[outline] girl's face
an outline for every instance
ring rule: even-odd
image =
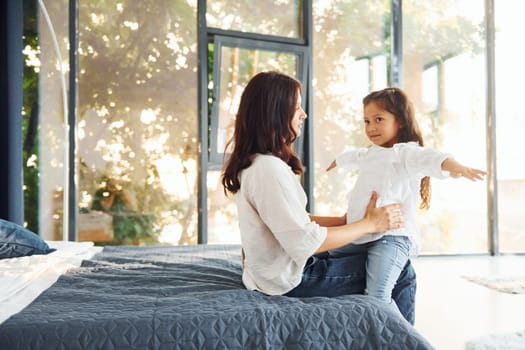
[[[371,142],[378,146],[387,147],[387,148],[391,147],[398,142],[398,131],[401,127],[393,114],[385,110],[374,102],[370,102],[364,106],[364,115],[365,131],[367,136]]]
[[[300,93],[298,93],[298,97],[296,103],[295,112],[291,122],[292,126],[292,127],[298,138],[301,134],[303,122],[303,121],[308,117],[301,106],[302,101]]]

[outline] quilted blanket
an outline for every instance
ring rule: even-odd
[[[366,297],[358,295],[330,298],[293,298],[281,296],[267,296],[259,292],[246,290],[241,283],[240,245],[198,245],[193,246],[137,247],[108,247],[78,268],[69,271],[26,308],[0,325],[0,349],[250,349],[432,349],[431,345],[404,319]]]

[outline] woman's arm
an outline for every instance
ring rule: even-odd
[[[319,225],[325,227],[330,227],[344,225],[346,224],[346,213],[345,215],[338,217],[319,216],[309,215],[312,222],[313,221]]]
[[[467,167],[461,164],[452,158],[446,158],[442,163],[440,168],[444,171],[448,171],[451,177],[455,178],[464,177],[473,181],[478,180],[483,180],[483,176],[487,174],[485,171],[473,168]]]
[[[363,219],[344,225],[327,227],[327,237],[315,253],[319,253],[340,247],[352,242],[366,234],[383,232],[390,229],[400,228],[404,226],[404,219],[401,210],[400,204],[396,203],[378,208],[376,208],[377,194],[373,192]]]

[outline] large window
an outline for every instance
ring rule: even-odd
[[[451,153],[459,162],[486,170],[486,116],[485,91],[486,73],[484,43],[484,3],[467,0],[449,1],[403,2],[403,86],[415,104],[418,113],[417,117],[424,132],[426,145]],[[420,212],[419,225],[422,236],[422,252],[427,253],[474,253],[487,251],[487,207],[486,182],[473,182],[463,179],[432,180],[432,197],[430,210]]]
[[[277,70],[290,75],[303,82],[303,101],[307,101],[308,47],[303,37],[303,12],[302,1],[282,1],[277,0],[264,2],[256,1],[243,2],[221,1],[207,1],[206,22],[200,26],[206,30],[207,48],[207,78],[208,100],[206,105],[201,107],[207,110],[207,120],[204,124],[209,126],[209,157],[203,160],[201,168],[206,169],[206,188],[201,190],[206,198],[206,203],[202,206],[208,243],[240,243],[240,236],[238,226],[236,206],[232,196],[225,196],[221,181],[221,168],[230,150],[225,148],[227,143],[232,136],[235,117],[242,92],[251,77],[260,71]],[[299,153],[302,153],[303,136],[296,143]]]
[[[320,215],[342,215],[346,210],[348,194],[356,175],[339,169],[326,174],[325,167],[344,149],[368,145],[362,126],[362,98],[370,91],[394,85],[404,88],[415,104],[427,145],[448,152],[465,164],[488,169],[491,158],[496,166],[487,182],[470,182],[463,179],[432,180],[431,210],[418,213],[423,242],[423,254],[488,253],[490,243],[498,242],[502,252],[523,252],[525,248],[525,223],[520,211],[525,195],[525,158],[516,151],[518,138],[524,134],[519,108],[512,108],[520,96],[515,81],[524,74],[520,60],[525,54],[520,43],[520,23],[512,0],[495,0],[495,28],[486,25],[487,2],[466,0],[394,1],[327,0],[209,1],[156,0],[107,2],[78,0],[78,11],[72,11],[71,1],[36,1],[38,42],[29,39],[25,48],[26,67],[39,76],[25,86],[38,83],[38,95],[24,95],[24,160],[26,223],[46,239],[62,239],[72,216],[68,211],[74,206],[78,240],[94,240],[102,244],[153,244],[240,243],[234,198],[225,196],[220,181],[226,141],[230,138],[239,98],[248,80],[259,71],[273,69],[293,75],[303,82],[308,125],[296,146],[307,167],[303,179],[313,213]],[[495,31],[495,84],[491,81],[489,36]],[[68,104],[73,95],[77,101],[73,124]],[[76,68],[77,82],[70,87],[70,67]],[[113,190],[121,196],[119,200],[111,200]],[[76,42],[70,30],[77,27]],[[71,127],[76,139],[71,143]],[[78,61],[70,62],[72,52]]]
[[[497,214],[501,252],[525,252],[525,217],[523,213],[523,207],[525,203],[525,155],[520,149],[521,138],[525,133],[523,109],[518,105],[522,98],[522,92],[520,88],[521,78],[525,77],[525,68],[523,64],[523,57],[525,57],[525,48],[521,45],[523,24],[516,8],[516,3],[508,0],[497,0],[495,4],[496,50],[496,65],[495,69],[496,93],[496,127],[497,197],[498,209]]]
[[[466,6],[472,2],[451,1],[403,2],[403,46],[402,57],[393,57],[393,31],[400,30],[392,25],[391,3],[383,1],[361,2],[328,2],[314,1],[314,22],[319,24],[314,39],[314,51],[319,55],[314,57],[315,135],[315,206],[317,214],[338,215],[344,213],[347,202],[346,196],[356,176],[341,169],[327,175],[325,168],[337,154],[347,148],[367,145],[362,126],[362,98],[370,91],[394,85],[400,85],[416,105],[418,119],[424,130],[426,145],[450,152],[464,163],[485,169],[485,125],[483,31],[483,7],[480,2],[475,6]],[[423,253],[458,253],[487,251],[486,194],[486,183],[467,183],[463,180],[433,180],[431,209],[418,214],[423,243]],[[392,81],[390,74],[398,59],[402,60],[401,68],[404,73],[399,82]]]
[[[31,120],[29,124],[38,125],[34,134],[26,134],[26,143],[37,143],[38,146],[26,162],[28,174],[32,174],[36,179],[25,178],[26,195],[27,205],[36,210],[30,213],[26,212],[27,222],[38,222],[38,227],[31,227],[45,239],[52,240],[59,240],[63,239],[64,209],[64,192],[72,189],[66,187],[67,169],[67,153],[68,149],[67,116],[68,67],[69,63],[68,50],[68,26],[69,20],[67,1],[49,1],[43,6],[38,7],[38,20],[39,46],[32,48],[37,52],[40,62],[29,61],[25,64],[33,64],[38,69],[39,79],[39,99],[38,104],[33,105],[27,115]],[[29,58],[31,49],[26,46],[26,54]],[[34,205],[37,198],[38,207]]]
[[[78,130],[79,213],[78,228],[80,238],[91,240],[105,230],[109,235],[104,239],[113,244],[177,243],[181,244],[196,243],[196,189],[198,141],[197,102],[197,53],[196,6],[184,1],[147,1],[98,2],[79,1],[79,11]]]
[[[179,243],[196,243],[196,176],[197,130],[196,7],[185,2],[125,1],[114,3],[78,1],[78,85],[74,87],[78,93],[78,112],[76,124],[77,145],[68,144],[67,110],[68,82],[69,1],[43,1],[39,6],[40,80],[40,114],[38,154],[28,160],[27,167],[39,165],[39,186],[31,186],[30,190],[39,189],[39,232],[46,239],[62,239],[65,213],[63,201],[65,191],[78,191],[78,239],[110,244]],[[78,188],[67,188],[67,173],[76,169],[78,173]],[[68,149],[76,146],[78,159],[68,160]],[[110,199],[117,191],[120,199]]]

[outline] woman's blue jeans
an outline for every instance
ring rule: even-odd
[[[352,294],[364,294],[366,283],[366,267],[367,254],[363,253],[337,257],[331,257],[327,252],[310,257],[304,269],[301,283],[285,295],[292,297],[311,297],[318,296],[333,297]],[[415,314],[416,274],[409,260],[408,260],[399,277],[392,292],[392,297],[404,318],[412,324],[414,324]]]

